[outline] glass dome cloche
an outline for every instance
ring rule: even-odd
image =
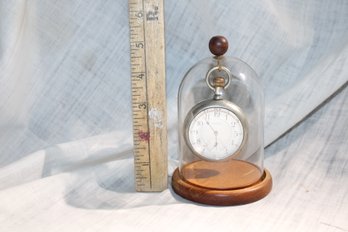
[[[272,190],[272,179],[270,173],[263,166],[264,153],[263,132],[264,109],[263,88],[261,81],[255,72],[248,64],[237,58],[224,56],[228,49],[228,42],[224,36],[214,36],[209,43],[209,49],[214,56],[202,60],[193,66],[186,74],[181,83],[178,94],[178,121],[180,165],[175,171],[172,178],[173,189],[176,193],[189,200],[210,205],[235,205],[244,204],[256,201],[264,197]]]

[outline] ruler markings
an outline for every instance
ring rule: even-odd
[[[136,187],[137,191],[163,191],[167,186],[167,142],[166,127],[165,86],[164,39],[163,0],[129,0],[130,43],[131,63],[133,126],[134,159],[135,165]],[[159,128],[154,122],[154,118],[149,118],[154,111],[163,115],[163,123]]]
[[[143,35],[144,47],[143,45],[144,53],[144,57],[145,57],[144,61],[145,69],[145,74],[147,78],[148,76],[147,62],[146,45],[146,35],[145,16],[144,18],[145,13],[144,4],[144,0],[142,0],[142,4],[143,20],[143,25],[144,31]],[[149,180],[150,190],[152,187],[152,180],[151,165],[149,165]],[[151,144],[149,140],[148,141],[148,159],[151,164],[151,154],[150,156],[151,150]],[[148,102],[148,90],[149,92],[148,85],[148,81],[145,81],[146,97],[146,102]],[[150,130],[149,125],[149,117],[147,117],[147,132],[148,134]],[[147,115],[149,115],[148,107],[146,107]]]

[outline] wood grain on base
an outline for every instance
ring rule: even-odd
[[[272,187],[272,179],[269,171],[265,170],[260,180],[252,185],[248,186],[244,188],[234,189],[216,189],[206,188],[199,186],[193,184],[182,178],[179,172],[179,169],[177,168],[174,173],[172,179],[172,185],[175,192],[185,198],[189,200],[204,204],[213,205],[223,206],[238,205],[254,202],[263,198],[271,191]]]
[[[186,165],[181,168],[181,174],[184,179],[191,183],[205,188],[220,189],[234,189],[246,187],[251,185],[259,181],[263,173],[260,168],[253,164],[245,161],[237,160],[230,160],[217,162],[200,160]]]

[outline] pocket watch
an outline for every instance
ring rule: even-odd
[[[184,125],[185,129],[185,139],[188,146],[194,154],[202,159],[214,161],[224,160],[238,155],[247,138],[247,121],[245,115],[240,107],[224,98],[225,89],[229,86],[232,76],[230,72],[226,67],[220,66],[216,66],[209,70],[206,76],[206,84],[214,93],[213,98],[201,102],[194,106],[189,112],[186,117]],[[220,72],[225,71],[225,77],[222,76],[212,77],[212,73],[216,71]]]

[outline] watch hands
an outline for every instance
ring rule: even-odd
[[[206,121],[206,124],[211,128],[213,132],[215,137],[215,141],[214,148],[216,148],[218,144],[217,139],[218,131],[214,130],[214,129],[208,121]]]

